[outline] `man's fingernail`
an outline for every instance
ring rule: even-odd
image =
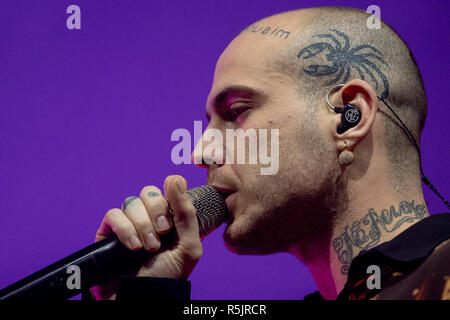
[[[155,236],[151,231],[147,236],[146,243],[147,248],[152,249],[159,247],[159,243]]]
[[[140,247],[141,243],[139,239],[134,235],[131,235],[129,239],[129,244],[131,249],[135,249],[139,247]]]
[[[170,228],[170,225],[166,217],[165,216],[161,216],[157,218],[156,222],[159,230],[166,230]]]

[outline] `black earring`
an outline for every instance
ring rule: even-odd
[[[343,107],[335,107],[330,104],[329,99],[329,95],[334,92],[345,84],[339,84],[331,89],[328,93],[326,99],[327,103],[331,109],[337,113],[341,113],[341,122],[337,129],[337,133],[340,134],[344,133],[347,130],[356,126],[360,122],[361,118],[361,111],[356,106],[351,104],[347,104]]]

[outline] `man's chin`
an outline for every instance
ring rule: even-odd
[[[263,255],[273,253],[276,251],[264,249],[264,241],[262,241],[260,237],[256,237],[251,231],[248,225],[238,219],[238,221],[234,220],[228,223],[223,235],[224,244],[228,250],[236,254],[243,255]],[[248,228],[243,228],[239,222],[242,222],[243,225]]]
[[[240,223],[232,219],[227,225],[223,234],[224,243],[227,249],[232,252],[238,254],[248,254],[248,251],[244,249],[243,244],[245,241],[246,235],[241,232],[243,231],[238,231],[239,228],[237,224]]]

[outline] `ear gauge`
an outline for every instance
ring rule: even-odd
[[[341,113],[341,122],[337,129],[337,134],[341,134],[351,128],[356,126],[360,122],[361,118],[361,114],[360,110],[356,106],[351,104],[347,104],[343,107],[335,107],[330,104],[329,99],[330,94],[335,92],[341,87],[345,84],[340,84],[330,89],[326,97],[327,104],[331,109],[337,113]]]
[[[354,153],[348,150],[347,149],[347,145],[345,141],[344,140],[345,147],[344,145],[344,149],[339,155],[339,163],[344,166],[348,166],[349,165],[353,162],[354,158]]]

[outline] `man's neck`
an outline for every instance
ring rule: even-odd
[[[346,283],[350,262],[363,250],[368,250],[392,239],[415,223],[429,215],[422,193],[418,192],[407,196],[399,197],[383,197],[383,195],[376,195],[370,200],[358,203],[355,201],[344,210],[339,212],[327,238],[310,246],[304,247],[300,250],[294,249],[290,251],[307,265],[315,280],[319,290],[326,299],[335,299]]]

